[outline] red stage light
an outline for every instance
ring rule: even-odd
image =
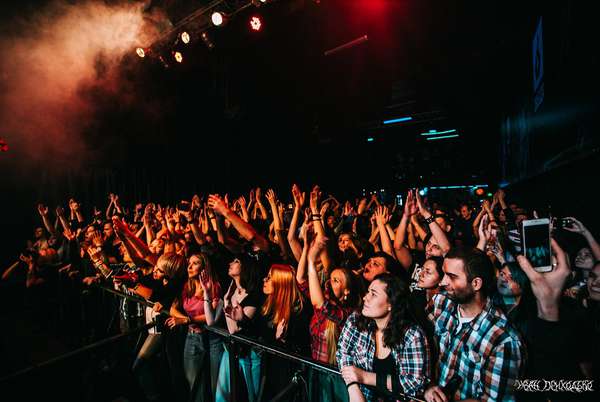
[[[0,152],[7,152],[9,148],[7,143],[6,143],[4,139],[0,138]]]
[[[483,188],[477,188],[476,191],[476,195],[481,196],[483,196],[485,192]]]
[[[251,29],[254,31],[260,31],[262,28],[262,21],[260,17],[258,16],[252,16],[249,21]]]

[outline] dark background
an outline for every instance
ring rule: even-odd
[[[81,140],[94,152],[70,166],[54,161],[52,154],[37,162],[26,161],[17,147],[0,154],[3,230],[6,237],[0,256],[6,262],[18,254],[39,218],[34,208],[39,201],[54,206],[73,196],[82,202],[85,211],[105,206],[108,192],[118,192],[126,204],[150,200],[172,202],[197,192],[246,193],[252,185],[272,186],[287,200],[292,181],[307,187],[314,183],[343,198],[367,190],[385,188],[390,196],[415,186],[487,183],[493,190],[501,183],[509,186],[509,198],[539,209],[551,205],[556,214],[573,214],[595,227],[592,192],[598,158],[597,110],[598,58],[594,43],[592,7],[573,0],[550,5],[543,1],[519,2],[349,0],[279,1],[258,9],[251,7],[237,14],[224,28],[208,30],[216,46],[211,52],[198,38],[199,31],[187,26],[193,41],[183,49],[184,63],[175,64],[169,54],[177,32],[153,44],[154,55],[162,54],[169,63],[168,69],[155,58],[139,59],[134,52],[123,60],[120,76],[135,102],[117,103],[99,87],[82,88],[98,107]],[[540,15],[544,25],[545,101],[536,113],[533,109],[531,41]],[[150,7],[164,7],[174,25],[208,1],[152,1]],[[26,1],[2,3],[2,19],[7,22],[34,12],[47,1]],[[460,138],[426,142],[420,132],[457,128]],[[366,34],[369,41],[326,57],[323,52]],[[261,33],[249,33],[247,18],[259,12],[266,25]],[[384,126],[382,120],[407,115],[416,116],[413,122]],[[11,144],[10,132],[0,134]]]

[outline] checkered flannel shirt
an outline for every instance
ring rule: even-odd
[[[459,331],[455,331],[459,326],[458,305],[444,294],[436,294],[434,298],[434,315],[435,334],[440,347],[439,370],[440,375],[438,384],[443,387],[455,373],[463,379],[457,393],[460,400],[470,398],[479,399],[483,401],[515,401],[515,381],[518,377],[523,363],[525,350],[520,337],[508,322],[506,316],[492,304],[489,298],[481,313],[468,323],[463,324]]]
[[[421,394],[430,377],[430,348],[424,332],[420,327],[413,325],[406,330],[403,343],[392,348],[391,352],[401,388],[400,392],[413,396]],[[358,331],[356,324],[359,313],[355,312],[347,319],[339,339],[336,357],[339,367],[353,366],[373,373],[373,363],[376,351],[375,339],[373,331]],[[377,401],[377,395],[367,386],[360,384],[360,388],[367,401]]]

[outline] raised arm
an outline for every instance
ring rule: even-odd
[[[56,230],[55,228],[50,221],[48,214],[48,207],[43,205],[44,204],[39,204],[37,208],[40,215],[42,219],[44,225],[46,229],[51,235],[55,235],[56,234]]]
[[[268,215],[266,209],[262,203],[261,198],[261,188],[257,186],[255,193],[255,200],[257,208],[260,210],[263,221],[268,219]]]
[[[447,237],[445,233],[439,226],[429,211],[425,206],[421,198],[417,189],[415,192],[417,206],[421,215],[425,220],[429,226],[433,237],[435,238],[444,255],[449,251],[451,247]]]
[[[297,185],[295,183],[292,187],[292,193],[294,201],[294,209],[290,225],[287,236],[288,242],[293,255],[298,262],[302,253],[302,246],[296,234],[298,226],[298,222],[301,211],[305,201],[305,193],[301,193]]]
[[[315,262],[318,256],[325,248],[327,239],[319,235],[318,234],[307,253],[308,267],[308,273],[309,289],[311,302],[314,308],[321,308],[325,301],[325,296],[319,280]]]
[[[375,218],[379,232],[379,236],[381,241],[382,250],[389,255],[394,258],[396,258],[391,240],[385,226],[390,218],[387,208],[380,205],[376,209],[375,214]]]
[[[409,269],[412,264],[412,256],[409,250],[404,245],[410,217],[416,215],[418,209],[412,196],[412,192],[409,191],[406,200],[402,217],[397,229],[393,245],[394,250],[396,257],[400,263],[405,269]]]
[[[565,230],[582,235],[586,240],[589,246],[596,261],[600,261],[600,246],[591,233],[580,221],[573,217],[568,217],[573,221],[573,225],[570,227],[566,225]]]
[[[269,245],[266,239],[261,235],[257,233],[255,229],[227,207],[221,198],[217,195],[214,194],[209,196],[208,203],[209,201],[209,207],[229,220],[234,228],[239,232],[242,237],[248,241],[250,241],[263,251],[268,251]]]

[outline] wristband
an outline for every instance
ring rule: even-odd
[[[425,221],[428,225],[435,221],[435,218],[432,214],[431,216],[425,219]]]
[[[348,389],[353,385],[359,385],[359,382],[355,381],[354,381],[352,382],[351,382],[346,385],[347,389]]]

